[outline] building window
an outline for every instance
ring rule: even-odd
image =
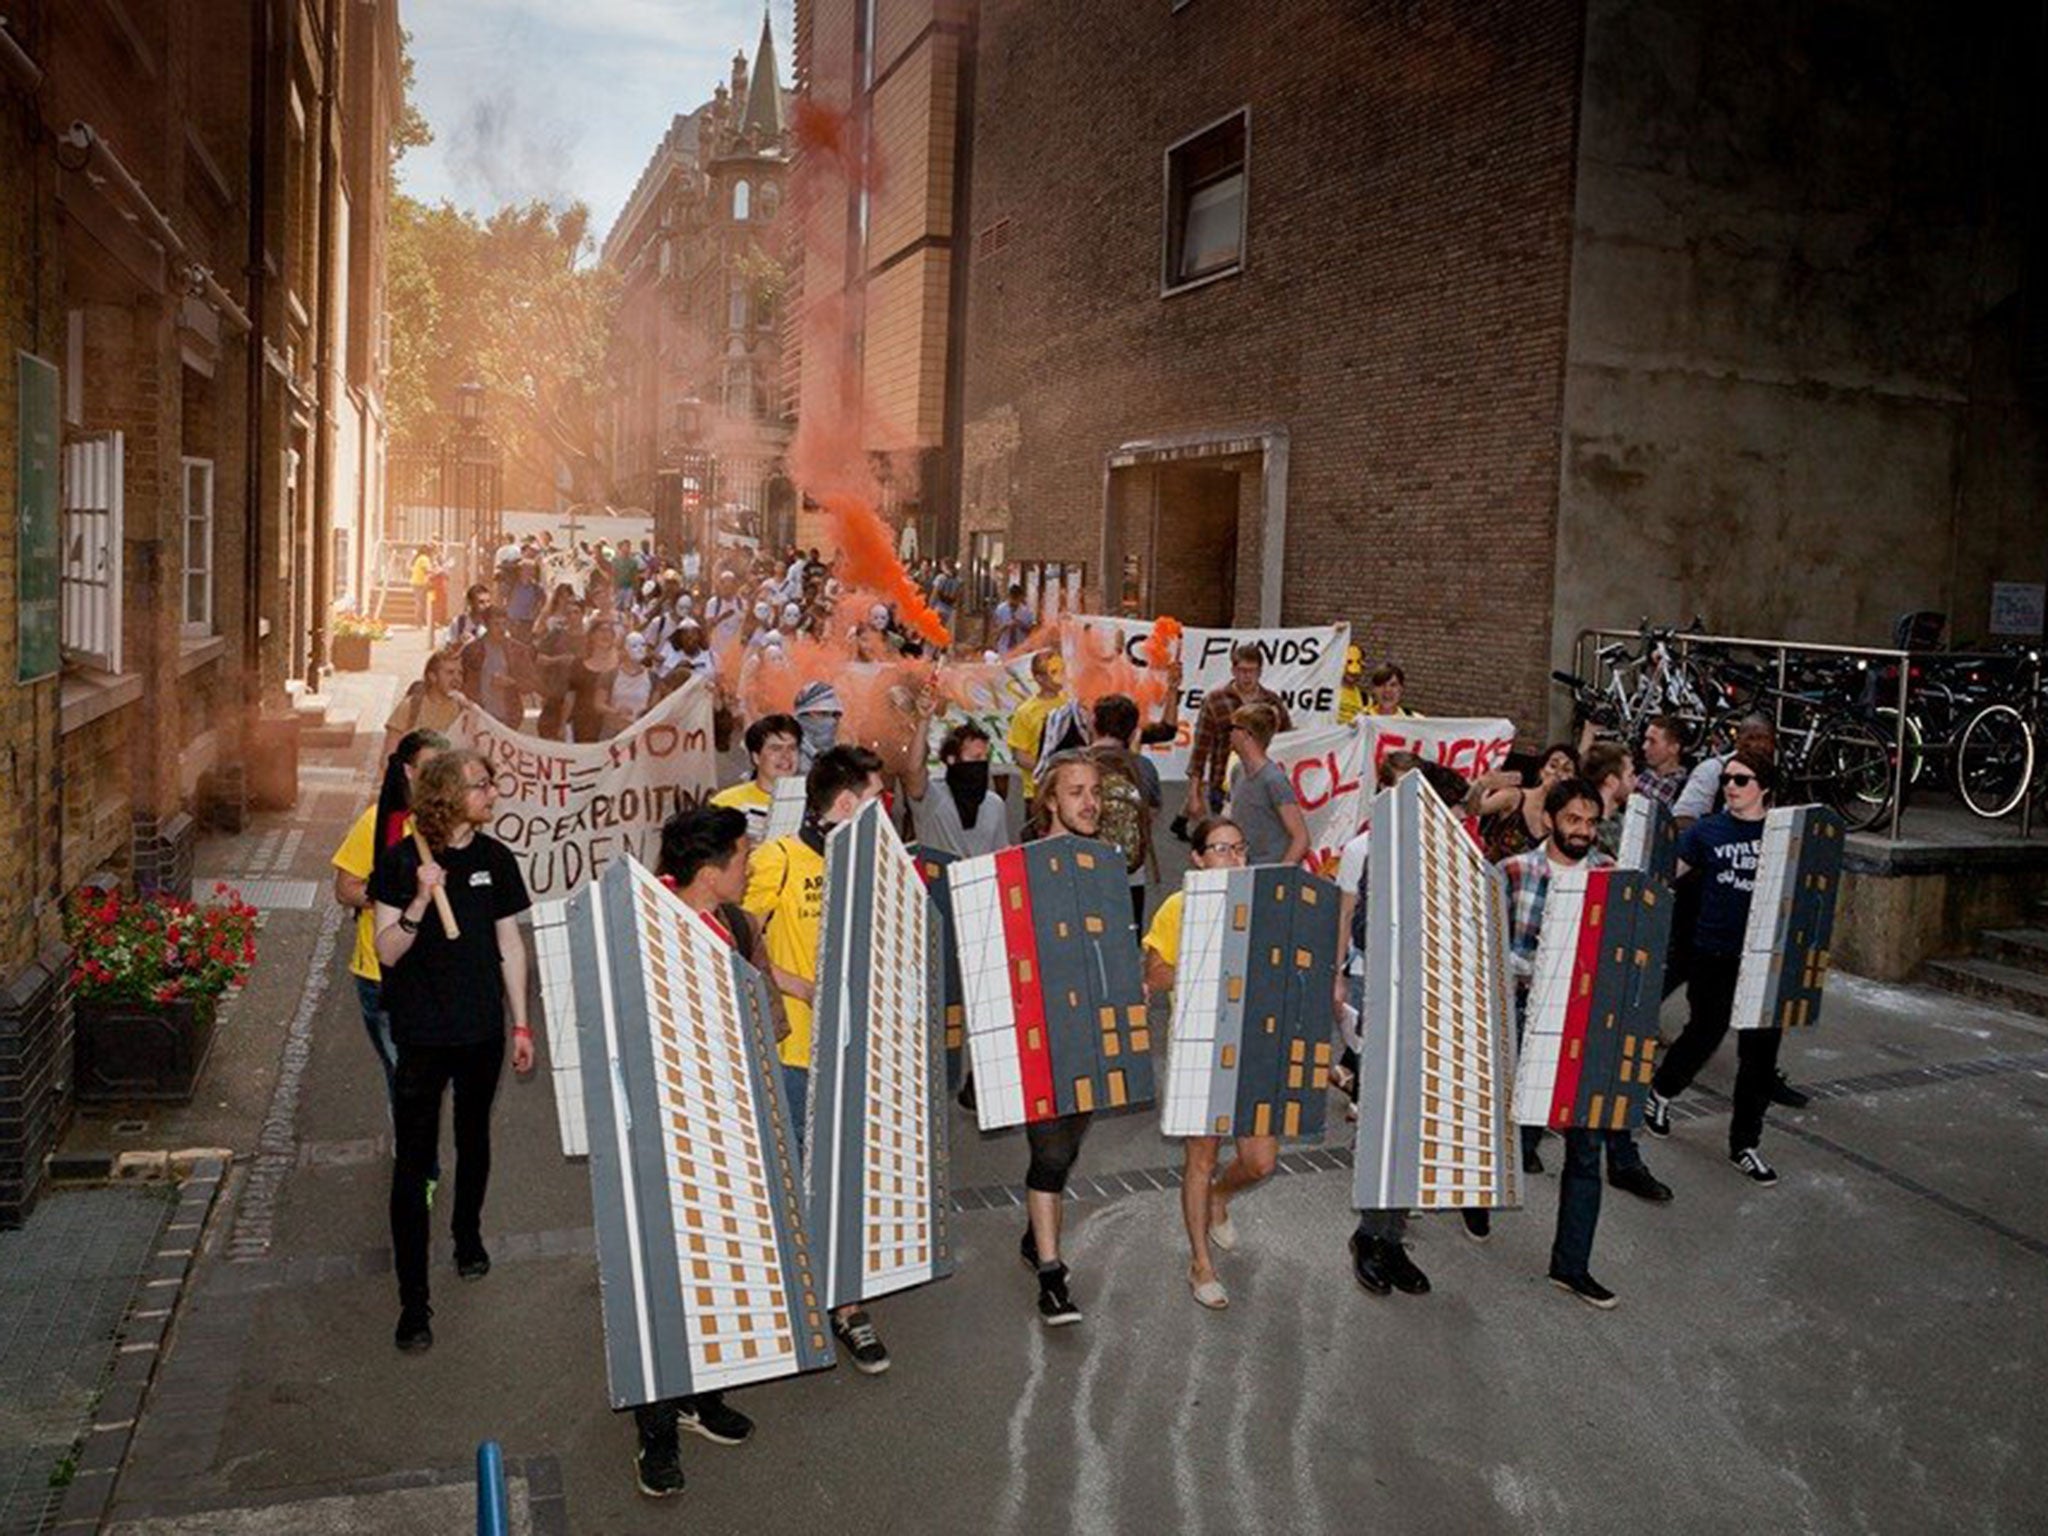
[[[734,331],[743,331],[747,328],[749,312],[749,294],[747,280],[743,274],[736,272],[729,277],[728,315],[727,328]]]
[[[210,635],[214,631],[213,581],[214,527],[214,463],[210,460],[188,457],[181,459],[182,471],[184,585],[182,619],[185,634]]]
[[[759,190],[760,218],[765,221],[774,219],[779,210],[780,196],[779,186],[773,182],[765,182]]]
[[[998,531],[974,532],[970,537],[969,566],[966,599],[967,610],[974,612],[991,611],[1000,600],[999,587],[1004,574],[1006,533]]]
[[[1249,115],[1246,108],[1170,147],[1166,155],[1166,219],[1163,287],[1166,292],[1237,272],[1243,265],[1247,200]]]
[[[749,363],[735,362],[727,364],[724,383],[724,407],[727,414],[735,418],[747,418],[753,416],[755,410],[753,369]]]
[[[751,190],[748,180],[742,179],[735,183],[732,196],[732,216],[735,221],[744,222],[750,218]]]

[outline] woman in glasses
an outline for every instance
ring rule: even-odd
[[[1718,1048],[1729,1028],[1744,937],[1759,865],[1773,771],[1770,759],[1751,748],[1740,749],[1727,760],[1719,778],[1726,808],[1704,816],[1680,833],[1677,874],[1698,878],[1698,906],[1692,922],[1687,993],[1690,1015],[1684,1031],[1659,1062],[1643,1115],[1645,1129],[1659,1137],[1670,1135],[1670,1102],[1683,1092]],[[1761,1133],[1774,1082],[1781,1032],[1773,1028],[1740,1031],[1728,1154],[1739,1171],[1757,1184],[1774,1184],[1778,1176],[1758,1151]]]
[[[1229,1251],[1237,1239],[1229,1215],[1229,1202],[1238,1194],[1269,1177],[1275,1165],[1279,1138],[1270,1135],[1235,1137],[1237,1157],[1218,1177],[1219,1136],[1186,1137],[1182,1186],[1183,1213],[1191,1248],[1189,1282],[1197,1303],[1218,1311],[1228,1305],[1228,1295],[1212,1267],[1211,1245]],[[1163,900],[1144,938],[1145,980],[1148,992],[1167,995],[1173,988],[1180,947],[1183,894],[1177,890]],[[1248,846],[1243,830],[1229,818],[1215,817],[1198,822],[1191,832],[1192,865],[1208,869],[1242,868],[1248,863]]]

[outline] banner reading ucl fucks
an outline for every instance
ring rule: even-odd
[[[465,708],[447,733],[456,745],[479,751],[493,770],[497,792],[496,818],[488,831],[515,853],[534,899],[561,899],[597,876],[612,862],[628,853],[651,867],[657,864],[662,823],[673,813],[705,801],[715,791],[712,684],[697,678],[663,700],[633,725],[607,741],[584,744],[562,743],[514,732],[474,705]]]

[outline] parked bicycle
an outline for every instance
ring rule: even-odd
[[[2025,655],[2032,682],[2015,703],[1998,700],[1983,705],[1964,726],[1957,740],[1955,762],[1956,790],[1966,806],[1979,817],[1996,820],[2019,808],[2031,791],[2038,800],[2048,793],[2048,774],[2039,773],[2043,751],[2041,744],[2048,703],[2044,691],[2040,652]]]

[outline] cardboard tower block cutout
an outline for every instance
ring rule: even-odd
[[[955,854],[915,844],[909,850],[932,897],[938,918],[938,940],[944,964],[944,1035],[948,1088],[958,1088],[962,1079],[965,1048],[965,1012],[957,929],[952,910],[950,869],[958,860]]]
[[[1827,807],[1811,805],[1769,811],[1743,945],[1730,1023],[1737,1029],[1767,1029],[1817,1024],[1827,971],[1835,907],[1840,891],[1846,828],[1842,817]]]
[[[566,902],[565,930],[574,987],[611,1405],[620,1408],[826,1367],[835,1361],[823,1297],[799,1203],[797,1148],[779,1071],[766,981],[647,870],[629,857]]]
[[[559,1137],[565,1159],[588,1157],[588,1134],[585,1116],[581,1045],[577,1029],[574,974],[571,967],[568,928],[568,901],[536,902],[531,909],[534,941],[549,1066],[555,1098]]]
[[[1182,884],[1182,915],[1161,1129],[1165,1135],[1275,1135],[1320,1138],[1324,1127],[1334,1008],[1331,984],[1337,943],[1338,891],[1332,883],[1291,867],[1189,870]]]
[[[948,1228],[946,1097],[941,1015],[944,981],[935,912],[921,877],[879,802],[871,802],[827,838],[825,890],[813,1029],[808,1128],[803,1184],[807,1219],[826,1307],[858,1303],[951,1273],[953,1265]]]
[[[967,1031],[981,1127],[985,1132],[1092,1110],[1150,1103],[1155,1092],[1137,937],[1132,927],[1127,868],[1119,850],[1098,841],[1065,835],[955,863],[949,873],[962,962]]]
[[[1663,882],[1668,886],[1676,884],[1677,846],[1677,825],[1668,807],[1651,795],[1641,793],[1630,796],[1626,806],[1617,862],[1625,870],[1639,871]]]
[[[787,836],[796,836],[802,829],[806,807],[806,776],[800,772],[783,777],[775,783],[761,841],[766,842]]]
[[[1634,1125],[1653,1073],[1661,995],[1674,903],[1669,887],[1639,871],[1588,867],[1552,872],[1547,890],[1515,1086],[1515,1121],[1561,1131],[1573,1129],[1624,1130]]]
[[[1364,1050],[1361,1056],[1353,1202],[1358,1209],[1504,1207],[1517,1205],[1519,1159],[1510,1109],[1515,1060],[1507,972],[1508,933],[1504,879],[1419,774],[1409,774],[1374,801],[1369,851]]]

